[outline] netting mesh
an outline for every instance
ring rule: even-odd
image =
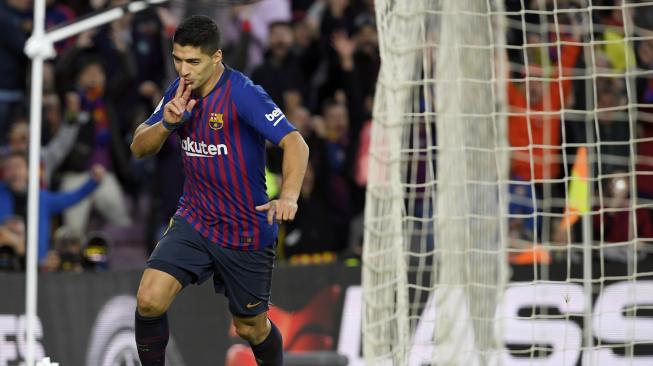
[[[433,314],[436,325],[426,340],[434,338],[438,346],[438,358],[447,363],[484,363],[498,347],[493,319],[502,280],[501,237],[501,183],[506,181],[506,154],[497,147],[505,147],[505,125],[495,87],[497,65],[494,61],[494,24],[488,3],[476,1],[417,2],[385,1],[376,4],[383,60],[375,103],[375,128],[373,132],[367,214],[368,233],[365,244],[364,288],[374,289],[366,292],[365,327],[376,339],[364,343],[365,353],[380,359],[402,364],[412,358],[427,357],[421,361],[430,362],[435,353],[425,350],[413,350],[410,340],[420,324],[420,317],[430,296],[437,310]],[[405,42],[408,34],[413,41]]]
[[[489,365],[494,364],[573,365],[653,364],[653,331],[648,330],[653,301],[651,243],[653,228],[650,200],[653,195],[653,126],[653,1],[510,0],[506,1],[440,0],[435,1],[377,0],[376,5],[382,64],[376,93],[367,198],[363,278],[364,309],[363,348],[367,364],[418,365]]]

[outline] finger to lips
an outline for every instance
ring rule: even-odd
[[[187,87],[186,87],[182,95],[182,99],[183,97],[184,101],[187,101],[190,97],[191,93],[191,89],[190,85]]]
[[[182,78],[181,77],[175,94],[175,98],[178,98],[182,96],[185,86],[184,79]]]

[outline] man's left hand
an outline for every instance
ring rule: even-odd
[[[268,224],[272,224],[276,217],[277,222],[291,221],[294,220],[298,207],[297,203],[290,199],[283,198],[279,198],[262,205],[256,206],[256,211],[267,211],[267,218]]]

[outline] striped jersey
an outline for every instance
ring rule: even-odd
[[[180,141],[185,177],[183,191],[176,214],[187,220],[199,233],[217,245],[240,250],[258,250],[271,245],[276,238],[278,231],[277,223],[267,224],[267,212],[257,212],[254,207],[267,203],[269,199],[266,193],[265,172],[265,139],[278,144],[285,135],[295,130],[265,91],[240,72],[225,66],[223,74],[211,92],[204,97],[191,96],[198,101],[188,120],[176,132]],[[145,123],[151,125],[163,119],[163,106],[174,97],[179,82],[178,78],[168,87],[160,104]]]

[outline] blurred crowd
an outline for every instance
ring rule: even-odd
[[[653,167],[653,53],[653,3],[606,0],[593,2],[594,7],[590,13],[586,3],[574,0],[532,1],[507,0],[508,22],[507,45],[511,72],[508,84],[508,138],[511,149],[510,219],[511,259],[513,263],[549,262],[570,255],[575,259],[581,257],[568,248],[580,251],[588,235],[583,233],[580,216],[586,201],[595,259],[631,262],[648,258],[653,251],[653,218],[651,214],[653,187],[651,172]],[[588,177],[589,185],[572,187],[570,178],[575,175]]]
[[[178,140],[172,136],[156,156],[136,161],[128,152],[133,132],[157,106],[168,83],[176,77],[170,58],[170,38],[180,18],[199,13],[214,16],[222,30],[225,64],[244,72],[267,91],[305,138],[312,152],[302,187],[297,220],[281,227],[278,257],[291,263],[311,263],[360,258],[363,233],[363,214],[373,99],[380,58],[373,0],[264,0],[252,5],[217,7],[210,1],[197,0],[152,7],[55,44],[57,57],[45,63],[43,91],[39,259],[42,271],[104,270],[111,267],[107,262],[121,246],[140,247],[143,260],[156,245],[176,207],[184,179]],[[619,8],[620,1],[602,0],[593,13],[574,11],[553,13],[553,1],[506,0],[509,79],[507,87],[510,110],[508,136],[511,147],[510,230],[513,248],[530,248],[535,244],[565,245],[580,240],[577,227],[563,227],[560,219],[565,208],[568,186],[564,178],[570,176],[578,144],[601,142],[592,149],[592,166],[596,211],[594,239],[604,242],[627,242],[653,235],[650,209],[638,205],[632,216],[632,198],[653,199],[653,176],[645,173],[653,168],[653,86],[653,7]],[[0,269],[24,269],[27,172],[29,61],[22,50],[32,28],[33,0],[0,0],[0,155]],[[127,4],[127,0],[47,0],[46,25],[48,30],[109,7]],[[273,197],[278,193],[281,173],[281,150],[270,144],[267,156],[268,194]],[[578,9],[576,0],[557,0],[557,9]]]
[[[346,0],[312,1],[265,0],[250,6],[217,7],[210,1],[176,2],[129,15],[56,44],[57,57],[45,62],[42,131],[39,261],[42,270],[105,268],[101,263],[123,246],[140,246],[143,261],[159,240],[176,208],[184,179],[177,138],[171,137],[157,156],[136,161],[128,151],[134,129],[152,113],[169,82],[176,77],[171,61],[171,35],[184,15],[201,13],[214,16],[222,30],[225,63],[248,74],[256,84],[262,85],[304,136],[311,149],[310,165],[301,190],[299,219],[281,228],[279,257],[294,262],[329,262],[344,252],[360,255],[361,228],[353,229],[349,222],[362,215],[365,182],[351,173],[359,169],[359,139],[364,126],[369,123],[376,76],[380,65],[373,0]],[[27,173],[29,62],[22,50],[31,33],[33,0],[0,0],[0,39],[0,68],[5,76],[0,82],[0,143],[2,166],[0,189],[0,267],[14,270],[24,268]],[[46,23],[48,30],[108,7],[124,5],[128,0],[47,1]],[[281,150],[271,144],[268,149],[267,177],[270,197],[278,194],[281,172]]]

